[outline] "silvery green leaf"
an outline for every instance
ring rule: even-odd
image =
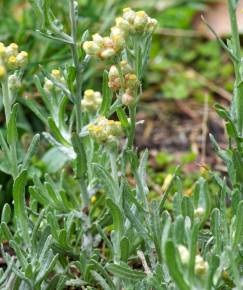
[[[11,208],[9,204],[7,203],[6,203],[3,208],[2,211],[1,219],[1,223],[4,222],[7,224],[10,222],[11,216]]]
[[[11,112],[9,121],[7,125],[7,140],[9,145],[11,145],[15,144],[18,138],[16,123],[17,112],[18,108],[18,104],[16,103],[13,107]]]
[[[30,241],[29,236],[29,227],[28,223],[29,223],[26,206],[25,195],[25,187],[27,180],[27,171],[23,170],[17,177],[15,180],[13,187],[14,210],[14,216],[17,224],[20,231],[20,234],[27,245]]]
[[[131,279],[133,281],[145,279],[146,275],[144,272],[135,270],[132,269],[127,266],[120,265],[116,264],[110,264],[106,266],[107,270],[113,274],[118,277],[126,280],[130,280]]]
[[[188,283],[185,279],[185,274],[184,276],[179,266],[178,259],[177,251],[172,240],[168,240],[165,245],[165,252],[166,262],[171,276],[180,290],[191,290],[191,288]]]
[[[237,210],[235,225],[234,239],[233,244],[235,247],[238,243],[242,243],[243,241],[243,199],[239,204]]]

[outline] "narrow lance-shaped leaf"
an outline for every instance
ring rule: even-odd
[[[105,269],[100,263],[93,259],[92,258],[90,262],[93,264],[95,270],[97,271],[95,272],[98,272],[102,274],[102,277],[104,277],[106,281],[109,285],[110,288],[114,290],[116,290],[115,287],[115,286],[110,276]]]
[[[235,228],[234,241],[233,243],[235,247],[238,243],[239,243],[243,241],[243,201],[241,201],[238,206],[237,210],[236,219],[235,224],[236,222]]]
[[[111,289],[104,278],[97,272],[93,270],[90,271],[90,272],[94,279],[99,283],[102,288],[102,289],[107,290],[111,290]]]
[[[103,75],[102,92],[102,98],[103,96],[101,107],[99,113],[102,115],[107,116],[107,115],[109,112],[111,106],[112,98],[112,92],[110,88],[108,86],[108,72],[106,71],[104,71]]]
[[[110,264],[106,267],[107,269],[107,270],[116,276],[126,280],[129,279],[134,281],[137,280],[141,280],[145,278],[146,276],[146,274],[144,272],[131,269],[131,268],[115,264]]]
[[[68,146],[69,148],[70,144],[62,135],[59,129],[56,125],[54,121],[50,116],[48,119],[48,123],[51,130],[57,141],[64,145],[64,146]]]
[[[86,152],[85,152],[83,144],[80,137],[75,133],[74,132],[71,139],[74,150],[75,151],[77,155],[76,160],[76,172],[77,178],[83,178],[86,173],[87,173],[87,163]]]
[[[221,252],[221,226],[221,215],[219,209],[216,208],[212,211],[211,216],[211,230],[214,236],[215,242],[215,248],[216,254],[220,254]]]
[[[7,202],[2,209],[1,222],[5,222],[7,225],[10,221],[11,217],[11,208],[9,204]]]
[[[14,214],[16,223],[22,237],[25,241],[27,245],[30,242],[29,235],[28,218],[27,213],[25,197],[25,187],[27,179],[27,171],[23,170],[17,177],[14,183],[13,188],[14,209]]]
[[[121,210],[118,205],[115,204],[112,200],[113,199],[107,198],[106,201],[106,203],[111,213],[113,218],[113,222],[115,231],[116,231],[121,234],[123,233],[123,227],[124,223],[123,216]]]
[[[100,180],[107,192],[107,193],[111,199],[114,199],[114,196],[116,196],[117,192],[116,193],[117,189],[115,182],[111,175],[104,167],[97,163],[94,163],[93,165],[96,172]]]
[[[40,135],[38,134],[36,134],[32,140],[32,141],[29,147],[22,164],[22,170],[27,169],[28,169],[28,167],[31,161],[31,159],[37,150],[37,147],[40,140]]]
[[[170,274],[172,278],[175,282],[180,290],[190,290],[191,288],[185,280],[184,277],[183,273],[181,271],[177,262],[177,258],[176,254],[177,252],[175,247],[172,241],[170,240],[168,240],[165,245],[165,253],[166,261]]]
[[[9,121],[7,125],[7,138],[8,144],[15,144],[17,140],[18,137],[16,125],[16,118],[17,114],[18,104],[15,104],[13,107],[11,112]]]

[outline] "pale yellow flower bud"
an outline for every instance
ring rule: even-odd
[[[104,127],[101,125],[97,125],[91,124],[88,126],[88,130],[91,137],[98,143],[104,143],[107,139],[109,135],[108,134]]]
[[[95,203],[97,200],[96,196],[95,195],[91,197],[91,203]]]
[[[6,48],[3,43],[0,42],[0,57],[1,57],[5,56]]]
[[[116,121],[110,120],[108,122],[108,128],[110,135],[116,136],[117,137],[121,136],[123,132],[120,121]]]
[[[115,142],[119,139],[116,138],[120,136],[124,133],[123,132],[121,125],[120,121],[109,120],[102,116],[96,120],[96,124],[91,124],[88,126],[88,130],[90,135],[96,142],[100,143],[104,143],[106,144]]]
[[[188,264],[190,258],[190,254],[187,248],[183,245],[178,245],[178,249],[180,257],[182,264]]]
[[[92,35],[92,38],[95,43],[100,47],[102,47],[104,44],[104,39],[100,34],[96,33],[97,34]]]
[[[137,13],[136,11],[136,16],[134,20],[134,26],[136,30],[140,31],[145,30],[145,28],[149,21],[149,18],[147,14],[143,11],[138,11]]]
[[[121,82],[119,77],[111,79],[108,83],[109,88],[110,88],[115,91],[119,90],[121,87]]]
[[[46,78],[45,77],[44,89],[48,92],[52,90],[54,86],[53,82],[50,80]]]
[[[205,212],[204,208],[200,207],[198,207],[198,208],[194,210],[194,215],[195,217],[199,217],[199,218],[203,216]]]
[[[16,68],[17,66],[17,61],[15,56],[10,56],[7,60],[7,64],[9,68]]]
[[[60,70],[56,69],[53,69],[51,73],[52,76],[57,79],[61,79],[61,74]]]
[[[6,47],[5,53],[7,57],[13,56],[17,56],[18,52],[18,45],[14,43],[11,43],[10,45]]]
[[[119,36],[122,37],[124,37],[124,31],[120,28],[116,26],[112,26],[114,27],[111,27],[111,31],[110,36],[111,38]]]
[[[130,8],[124,8],[123,11],[123,18],[131,24],[133,23],[136,15],[136,14],[137,13]]]
[[[101,92],[94,92],[93,90],[89,89],[84,92],[84,97],[81,103],[82,108],[86,111],[91,112],[97,111],[102,102]]]
[[[201,257],[203,256],[198,255],[196,256],[195,265],[195,273],[201,276],[206,274],[208,270],[209,266],[208,267],[208,262],[204,261],[205,260]]]
[[[114,49],[112,48],[108,48],[104,50],[100,53],[100,57],[104,59],[107,59],[113,57],[116,53]]]
[[[124,104],[126,106],[128,106],[132,104],[134,100],[134,99],[130,91],[129,90],[125,90],[127,91],[122,95],[121,100],[123,105]]]
[[[22,67],[27,64],[28,60],[28,53],[24,51],[21,51],[21,52],[17,54],[16,59],[17,66]]]
[[[122,17],[118,17],[115,19],[116,25],[116,26],[126,32],[128,32],[130,29],[130,23]]]
[[[121,69],[124,74],[126,74],[132,72],[132,68],[131,67],[126,60],[122,60],[120,63]]]
[[[114,45],[114,49],[117,51],[121,50],[125,45],[125,40],[123,36],[119,35],[115,36],[112,37],[112,38]]]
[[[131,73],[129,73],[125,75],[125,84],[126,88],[134,89],[135,88],[138,86],[139,82],[136,75]]]
[[[109,79],[111,79],[119,77],[119,73],[117,67],[114,65],[113,64],[110,68],[108,75]]]
[[[109,37],[104,37],[103,40],[103,46],[106,48],[113,48],[114,44],[112,39]]]
[[[83,45],[83,48],[86,53],[86,54],[91,55],[97,55],[99,53],[100,49],[100,47],[93,41],[85,41]]]
[[[153,32],[156,28],[158,24],[157,20],[153,18],[149,18],[148,25],[148,30],[151,32]]]
[[[0,65],[0,80],[3,79],[6,75],[6,70],[4,66],[2,65]]]

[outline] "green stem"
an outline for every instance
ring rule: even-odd
[[[17,156],[16,143],[12,144],[10,146],[11,164],[12,162],[12,172],[13,178],[15,181],[16,176],[17,178],[18,172],[18,167]]]
[[[116,185],[117,191],[117,193],[115,193],[115,200],[119,201],[120,196],[119,196],[118,192],[119,194],[119,182],[117,166],[117,161],[116,163],[117,158],[117,154],[115,150],[116,149],[112,149],[110,150],[109,151],[110,162],[111,166],[112,176]]]
[[[6,121],[6,125],[7,127],[10,119],[11,109],[11,102],[10,93],[8,85],[8,78],[7,76],[3,79],[2,84],[2,86],[3,102],[5,114]],[[15,179],[17,177],[18,171],[17,154],[16,145],[14,142],[14,144],[10,144],[10,150],[12,173],[13,179]]]
[[[234,94],[234,98],[235,98],[234,102],[236,111],[237,119],[237,125],[240,135],[242,135],[243,131],[243,103],[242,94],[240,86],[241,79],[240,68],[240,62],[235,60],[234,61],[234,66],[236,81],[235,80]],[[228,0],[228,7],[230,18],[231,25],[232,43],[233,54],[234,54],[237,60],[241,60],[241,49],[239,33],[236,15],[236,6],[233,2],[232,0]]]
[[[75,12],[74,0],[70,0],[70,12],[71,30],[71,34],[73,41],[71,45],[71,50],[75,68],[76,70],[76,94],[74,99],[74,103],[76,115],[76,130],[77,134],[79,134],[81,130],[82,126],[82,114],[81,109],[82,89],[82,74],[81,76],[82,70],[81,65],[79,61],[78,51],[77,38],[77,24]]]
[[[128,149],[132,149],[133,147],[134,139],[135,135],[136,119],[136,105],[133,105],[129,107],[130,126],[130,130],[128,138],[128,146],[127,144]]]
[[[76,72],[76,93],[74,97],[73,98],[75,108],[76,122],[76,132],[78,136],[81,131],[82,127],[82,114],[81,110],[82,88],[82,68],[81,64],[79,60],[78,48],[77,39],[77,22],[75,12],[75,7],[74,0],[69,0],[69,8],[71,27],[71,35],[73,42],[72,40],[71,48],[72,56]],[[85,207],[89,206],[89,196],[84,178],[79,178],[79,181],[82,198]]]
[[[3,79],[2,84],[3,101],[3,102],[5,113],[6,120],[6,124],[8,124],[10,118],[11,108],[11,104],[9,92],[8,82],[8,78],[7,76]]]
[[[84,178],[80,178],[79,181],[81,191],[81,195],[84,205],[84,207],[88,207],[89,203],[89,195],[87,190],[87,186],[86,185],[85,180]]]

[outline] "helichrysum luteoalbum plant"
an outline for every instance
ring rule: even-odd
[[[45,125],[46,131],[41,134],[50,144],[43,158],[46,163],[46,172],[40,172],[32,161],[36,158],[40,135],[34,136],[28,150],[23,150],[17,134],[17,89],[21,84],[20,72],[24,69],[28,59],[26,52],[21,52],[16,44],[0,44],[0,78],[7,129],[0,132],[0,145],[4,156],[5,172],[12,177],[13,204],[5,204],[2,210],[0,231],[1,253],[6,266],[0,269],[0,289],[42,290],[56,289],[153,290],[184,290],[243,289],[243,233],[242,120],[241,116],[242,68],[239,38],[235,15],[238,0],[228,0],[232,29],[232,38],[228,46],[221,42],[228,51],[234,63],[236,74],[236,79],[233,104],[230,112],[217,105],[218,114],[225,119],[229,142],[227,150],[221,149],[212,137],[212,142],[218,154],[225,162],[228,168],[228,176],[224,180],[215,172],[208,173],[210,182],[202,177],[196,183],[191,196],[184,195],[181,181],[176,171],[161,197],[151,200],[146,182],[146,167],[148,152],[139,154],[134,146],[134,138],[136,126],[136,113],[142,90],[142,80],[148,59],[152,35],[158,23],[143,11],[135,11],[130,8],[124,8],[121,15],[116,18],[108,36],[103,36],[97,33],[90,37],[87,31],[78,38],[82,21],[79,17],[78,1],[68,0],[70,23],[69,27],[62,26],[51,8],[51,1],[32,1],[37,14],[41,19],[41,34],[70,48],[72,59],[65,64],[58,65],[50,72],[41,66],[41,74],[34,76],[34,82],[42,100],[38,102],[31,98],[21,99],[21,103],[29,107]],[[83,75],[93,57],[105,66],[102,85],[99,89],[85,86]]]

